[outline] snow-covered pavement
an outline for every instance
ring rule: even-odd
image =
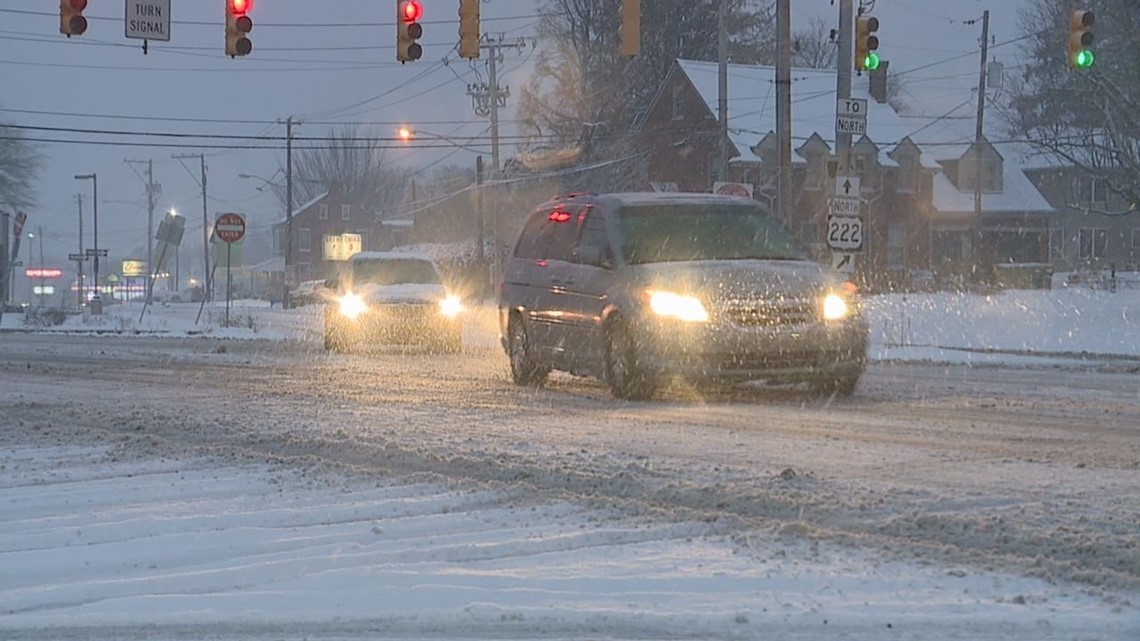
[[[772,389],[702,399],[677,389],[655,404],[617,404],[597,384],[557,376],[546,391],[517,390],[508,383],[491,313],[478,309],[467,330],[467,354],[441,357],[394,353],[326,357],[319,348],[317,308],[283,311],[238,304],[231,312],[245,327],[193,324],[197,306],[159,306],[140,327],[113,313],[94,323],[75,318],[54,334],[0,332],[0,580],[0,638],[88,640],[266,639],[842,639],[1140,640],[1140,386],[1135,383],[1140,350],[1138,293],[1009,292],[991,297],[922,295],[869,300],[876,362],[854,399],[829,401]]]

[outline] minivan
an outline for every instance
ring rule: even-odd
[[[665,381],[677,375],[698,383],[733,383],[756,380],[778,383],[810,383],[817,392],[851,395],[865,369],[868,327],[862,315],[855,286],[814,260],[777,217],[752,199],[697,193],[583,193],[560,196],[538,207],[528,218],[505,265],[499,293],[498,316],[501,344],[509,359],[511,377],[518,386],[542,386],[553,369],[601,379],[618,399],[649,399]]]

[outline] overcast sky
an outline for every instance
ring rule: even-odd
[[[424,57],[404,66],[394,61],[394,0],[343,0],[335,3],[306,0],[255,0],[252,55],[234,60],[223,56],[222,2],[173,1],[172,42],[151,42],[149,55],[143,55],[140,41],[124,38],[124,0],[89,0],[87,34],[69,39],[59,34],[55,3],[38,0],[3,0],[0,21],[0,119],[19,125],[141,132],[284,136],[279,120],[292,115],[304,121],[296,136],[321,136],[339,122],[370,122],[379,136],[405,122],[434,135],[478,136],[489,124],[474,115],[466,84],[486,78],[485,63],[471,64],[456,57],[457,0],[425,0]],[[74,180],[75,173],[99,173],[100,245],[119,253],[146,246],[146,202],[142,177],[125,160],[154,160],[155,179],[164,187],[157,212],[175,208],[199,225],[202,207],[197,182],[171,155],[206,153],[209,169],[210,219],[221,210],[247,213],[253,231],[280,215],[275,199],[255,189],[260,181],[238,179],[241,171],[273,179],[283,154],[281,141],[243,141],[240,149],[178,148],[177,144],[235,145],[233,140],[145,138],[156,146],[77,144],[73,141],[139,142],[142,138],[55,131],[27,131],[29,137],[73,142],[40,144],[47,160],[39,184],[39,205],[29,210],[29,227],[44,226],[47,257],[61,259],[78,249],[76,193],[86,197],[86,235],[90,247],[91,185]],[[1019,36],[1016,6],[1032,0],[877,0],[874,12],[881,21],[882,58],[890,60],[892,73],[904,72],[913,109],[934,116],[970,98],[977,78],[979,26],[963,24],[990,9],[992,40],[1002,44]],[[536,0],[490,0],[482,4],[483,30],[532,39],[537,33]],[[475,164],[472,151],[449,149],[394,150],[392,157],[415,168],[435,163]],[[535,57],[533,48],[506,53],[501,83],[517,89],[525,83]],[[830,0],[793,0],[793,29],[802,29],[813,15],[838,20]],[[992,49],[1014,71],[1016,44]],[[504,114],[504,136],[509,136],[518,94],[516,89]],[[186,161],[195,177],[198,163]]]

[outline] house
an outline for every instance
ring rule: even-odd
[[[973,132],[942,126],[942,119],[902,118],[887,101],[887,61],[878,70],[854,79],[851,97],[867,99],[867,132],[851,142],[849,165],[860,181],[864,238],[857,266],[861,281],[874,288],[908,287],[916,280],[961,278],[975,263],[975,253],[1006,265],[1038,265],[1047,261],[1047,223],[1054,210],[1018,166],[1000,147],[985,142],[976,150]],[[681,191],[709,191],[718,174],[718,64],[679,59],[663,82],[635,133],[638,145],[647,154],[649,184],[674,183]],[[835,145],[836,75],[833,70],[794,69],[792,73],[792,168],[793,202],[789,227],[822,258],[830,251],[823,239],[840,160]],[[728,180],[752,185],[754,198],[774,208],[779,167],[777,154],[775,68],[766,66],[728,65]],[[983,169],[981,221],[975,225],[974,192],[976,161]],[[978,234],[978,251],[974,247],[974,229]]]
[[[1057,213],[1049,219],[1047,247],[1049,263],[1059,272],[1100,271],[1140,271],[1140,213],[1136,212],[1133,204],[1109,189],[1104,179],[1089,174],[1075,167],[1059,163],[1039,155],[1027,155],[1022,164],[1025,173],[1055,209]]]
[[[405,227],[388,229],[378,212],[372,212],[342,197],[336,188],[320,194],[295,209],[292,216],[291,248],[288,235],[289,225],[285,220],[274,225],[274,256],[286,257],[288,248],[292,251],[284,269],[294,271],[294,282],[331,277],[337,273],[340,264],[356,251],[389,249],[392,241],[406,237]],[[360,242],[358,247],[354,238],[344,238],[346,234],[360,236]]]

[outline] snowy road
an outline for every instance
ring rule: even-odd
[[[28,567],[25,580],[0,576],[0,630],[19,638],[92,638],[106,624],[105,637],[141,635],[139,625],[167,625],[165,636],[383,638],[754,638],[763,630],[779,638],[959,638],[1140,639],[1140,377],[1127,371],[875,363],[852,399],[819,399],[797,389],[756,387],[716,393],[675,386],[653,403],[615,403],[598,383],[555,376],[546,390],[519,390],[508,383],[503,354],[484,346],[456,356],[386,353],[329,357],[309,343],[9,335],[0,354],[0,445],[9,452],[0,488],[18,503],[30,477],[49,485],[97,476],[109,459],[168,485],[176,473],[223,497],[242,498],[219,465],[272,464],[274,482],[227,509],[263,511],[243,548],[223,555],[243,562],[219,568],[200,545],[175,561],[196,573],[227,573],[221,584],[241,586],[241,564],[291,544],[256,533],[293,521],[272,495],[283,494],[289,505],[311,501],[302,489],[337,487],[352,501],[331,507],[322,542],[365,551],[321,570],[320,599],[279,586],[290,598],[274,608],[235,587],[236,613],[272,612],[272,617],[220,613],[209,599],[220,583],[198,584],[181,571],[166,583],[142,568],[127,581],[107,567],[95,571],[118,604],[92,608],[91,587],[42,560],[45,549],[65,554],[75,542],[62,540],[83,494],[36,511],[0,506],[0,567]],[[380,595],[337,589],[338,578],[371,565],[378,555],[345,525],[380,522],[382,513],[408,509],[408,495],[418,499],[396,528],[407,567],[386,567]],[[443,578],[438,562],[494,566],[495,581],[479,582],[448,573],[447,601],[414,607],[414,591]],[[622,548],[640,550],[591,583],[574,580],[583,555],[600,565]],[[181,594],[185,604],[140,616],[143,602],[160,594]],[[450,532],[433,530],[432,519],[455,512],[471,517],[444,521]],[[291,565],[313,563],[290,557],[280,571],[295,579]],[[129,488],[134,473],[110,477]],[[445,552],[422,543],[435,535]],[[32,547],[38,531],[51,534]]]

